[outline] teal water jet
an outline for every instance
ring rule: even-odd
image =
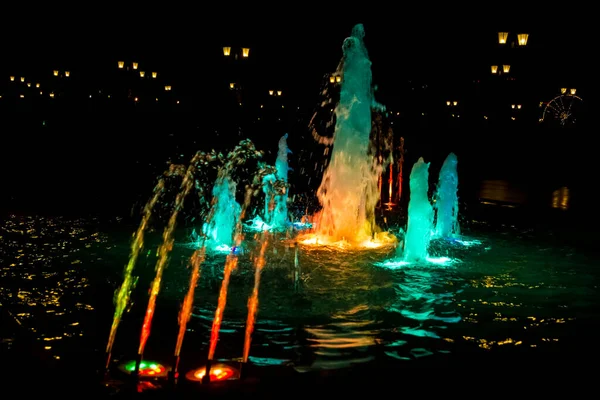
[[[287,133],[280,138],[278,145],[278,155],[275,163],[276,173],[265,177],[263,187],[263,191],[265,194],[265,204],[263,229],[273,229],[278,230],[286,228],[289,222],[287,205],[288,197],[288,192],[286,188],[283,193],[279,193],[274,189],[273,184],[277,181],[287,184],[289,167],[288,162],[288,154],[291,153],[287,145]]]
[[[216,201],[214,215],[211,221],[203,226],[203,232],[207,237],[207,247],[214,249],[228,249],[232,246],[235,224],[239,217],[241,211],[241,207],[235,198],[236,188],[236,184],[229,176],[224,176],[218,178],[214,185],[212,193]]]
[[[454,153],[450,153],[445,160],[440,171],[438,185],[436,190],[434,207],[436,217],[435,236],[443,238],[452,237],[459,234],[458,211],[458,197],[457,193],[458,189],[457,157]]]
[[[430,240],[433,227],[433,208],[428,197],[429,180],[429,163],[425,163],[422,157],[413,166],[410,176],[410,197],[408,209],[408,219],[407,230],[404,241],[403,255],[404,261],[411,262],[425,262],[427,259],[427,251]]]

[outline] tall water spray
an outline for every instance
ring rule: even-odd
[[[326,241],[341,241],[360,242],[371,239],[374,232],[374,209],[379,197],[377,186],[378,177],[374,170],[373,156],[368,153],[371,128],[371,108],[378,105],[374,99],[372,84],[371,64],[364,42],[364,29],[361,23],[353,27],[352,34],[343,43],[343,61],[340,100],[336,110],[336,124],[331,158],[317,193],[322,209],[316,235]]]
[[[428,197],[428,193],[429,163],[425,163],[422,157],[413,166],[410,176],[410,197],[408,209],[408,224],[404,242],[403,257],[405,261],[412,262],[418,262],[425,261],[427,257],[427,250],[431,237],[433,226],[433,208]]]
[[[203,226],[203,233],[208,236],[208,241],[213,248],[221,246],[229,248],[232,244],[235,226],[240,214],[241,208],[235,199],[236,187],[236,183],[228,176],[224,176],[217,179],[213,188],[213,196],[216,200],[215,210],[214,215],[211,221]]]
[[[274,229],[282,229],[286,227],[288,222],[288,211],[287,207],[288,195],[287,189],[283,194],[277,194],[272,185],[276,181],[287,183],[289,166],[288,163],[288,154],[291,153],[287,145],[287,141],[288,133],[280,138],[278,145],[278,155],[275,163],[276,173],[265,177],[265,182],[263,186],[263,190],[265,194],[265,208],[264,215],[266,225]]]
[[[438,184],[435,197],[434,207],[436,214],[435,237],[450,237],[459,234],[458,213],[458,198],[457,194],[458,186],[457,159],[455,153],[450,153],[445,160],[440,171]]]

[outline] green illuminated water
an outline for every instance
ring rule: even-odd
[[[567,227],[547,225],[543,227],[496,225],[473,219],[464,221],[464,236],[454,239],[432,239],[429,248],[429,257],[448,257],[452,264],[415,263],[390,269],[376,265],[395,256],[385,251],[352,252],[299,249],[297,262],[301,265],[300,290],[294,294],[292,272],[296,250],[276,239],[266,252],[266,265],[261,278],[261,300],[249,360],[262,365],[284,365],[301,370],[348,367],[355,364],[442,363],[447,359],[459,360],[477,356],[481,362],[503,355],[541,359],[551,351],[556,358],[595,353],[594,326],[599,316],[599,256],[589,235]],[[13,216],[2,222],[0,304],[20,322],[11,333],[3,322],[3,340],[13,337],[12,351],[2,348],[7,357],[22,348],[45,355],[40,359],[55,366],[68,365],[83,370],[104,349],[113,314],[112,294],[122,281],[121,265],[128,257],[131,226],[120,223],[102,224],[94,220],[71,220]],[[189,281],[188,260],[193,248],[176,243],[163,279],[163,290],[158,300],[153,332],[145,349],[147,358],[164,364],[170,360],[178,329],[177,315]],[[195,296],[194,307],[182,351],[182,368],[195,367],[206,358],[209,335],[219,291],[224,255],[208,254]],[[216,358],[241,356],[248,298],[253,286],[254,272],[252,257],[257,245],[249,234],[237,271],[232,275]],[[157,255],[149,250],[137,259],[140,282],[132,293],[132,310],[124,315],[113,353],[117,359],[131,360],[138,345],[140,323]],[[160,230],[148,230],[145,249],[155,249],[161,241]],[[32,346],[19,345],[27,335],[37,338]],[[186,238],[185,231],[178,231],[176,238]]]

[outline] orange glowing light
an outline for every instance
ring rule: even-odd
[[[237,370],[233,368],[223,364],[217,364],[212,367],[210,371],[210,375],[211,381],[222,381],[231,379],[236,377],[238,374]],[[190,371],[186,376],[187,380],[198,381],[202,381],[202,380],[206,374],[206,370],[205,366],[195,370]]]
[[[298,242],[302,245],[308,247],[326,247],[342,250],[365,250],[382,248],[395,245],[397,241],[394,235],[388,232],[378,232],[372,237],[359,238],[358,240],[350,241],[345,239],[337,240],[329,236],[324,235],[320,235],[316,233],[308,233],[298,237]]]
[[[391,163],[390,166],[390,173],[388,181],[389,187],[388,193],[389,197],[389,201],[390,203],[392,202],[393,182],[393,163]]]

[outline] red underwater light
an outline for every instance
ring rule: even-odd
[[[140,363],[139,374],[140,377],[149,378],[159,378],[166,377],[168,372],[167,368],[161,364],[157,362],[144,360]],[[122,364],[119,368],[123,371],[129,374],[133,374],[135,370],[136,362],[135,360]]]
[[[239,378],[239,371],[233,367],[223,364],[216,364],[211,367],[210,372],[210,378],[211,382],[222,381]],[[206,373],[206,367],[203,367],[190,371],[186,374],[186,379],[193,381],[202,381]]]

